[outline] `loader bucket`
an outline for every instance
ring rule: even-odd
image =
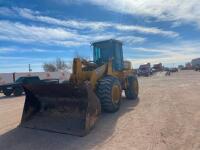
[[[74,135],[79,136],[83,136],[87,134],[94,126],[100,114],[101,108],[100,102],[96,95],[93,91],[90,84],[85,82],[81,85],[77,86],[69,83],[57,84],[41,84],[25,85],[23,86],[25,91],[26,96],[22,118],[20,126],[28,128],[43,130],[54,132]]]

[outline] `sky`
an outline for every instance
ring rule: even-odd
[[[149,62],[153,64],[162,62],[166,66],[176,66],[190,61],[194,58],[200,57],[200,0],[41,0],[28,1],[26,0],[0,0],[0,72],[28,72],[28,64],[31,64],[31,68],[34,72],[39,71],[43,71],[42,66],[43,62],[51,62],[60,57],[68,63],[72,61],[74,57],[79,56],[90,59],[93,59],[92,52],[91,42],[108,39],[117,39],[123,42],[124,59],[131,61],[134,68],[136,68],[141,64]]]

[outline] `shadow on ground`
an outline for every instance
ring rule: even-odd
[[[92,149],[97,145],[104,142],[105,141],[110,137],[111,137],[115,129],[116,123],[119,118],[130,111],[134,111],[134,109],[139,103],[139,99],[138,99],[134,101],[130,100],[124,100],[121,105],[121,107],[119,111],[113,114],[111,114],[103,113],[100,118],[96,125],[96,126],[87,136],[83,137],[78,137],[69,135],[53,133],[42,131],[23,128],[19,128],[19,127],[10,131],[6,133],[0,137],[0,149],[3,150],[42,150],[46,149],[51,150],[63,150],[70,149],[77,150],[75,149],[87,150]]]

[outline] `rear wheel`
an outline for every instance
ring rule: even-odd
[[[4,95],[6,96],[10,96],[11,95],[13,91],[11,90],[6,90],[8,89],[4,90],[3,91]]]
[[[128,86],[126,90],[125,89],[125,94],[127,99],[133,99],[133,100],[137,99],[139,91],[139,87],[137,77],[135,76],[129,76],[127,80],[128,80]]]
[[[102,109],[107,112],[115,112],[120,108],[121,96],[121,85],[118,79],[114,77],[110,76],[107,76],[100,80],[97,87],[97,96],[99,97],[101,104]]]

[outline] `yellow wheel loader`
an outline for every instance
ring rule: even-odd
[[[122,42],[113,39],[101,41],[92,43],[93,49],[93,62],[78,58],[74,58],[73,63],[73,69],[69,81],[57,84],[53,83],[27,84],[23,85],[26,96],[22,118],[20,126],[33,129],[44,130],[53,132],[64,133],[80,136],[86,135],[94,126],[101,112],[101,111],[110,112],[116,112],[120,107],[122,91],[124,89],[127,99],[137,99],[138,95],[138,81],[136,77],[129,61],[124,61],[123,59]]]

